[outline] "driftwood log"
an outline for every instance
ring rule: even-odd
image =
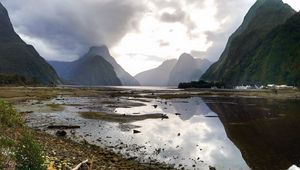
[[[87,161],[89,160],[86,160],[84,161],[79,164],[74,168],[71,170],[79,170],[81,167],[83,165],[89,162]],[[90,169],[90,168],[89,167],[89,169]]]
[[[77,129],[81,127],[77,125],[76,125],[50,125],[46,128],[51,129]]]

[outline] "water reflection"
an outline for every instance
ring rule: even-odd
[[[118,105],[114,107],[104,98],[94,98],[65,98],[63,101],[65,105],[73,104],[65,107],[64,111],[56,112],[44,112],[41,105],[37,105],[37,110],[33,109],[35,112],[29,115],[28,124],[34,126],[46,124],[50,122],[66,122],[79,125],[82,127],[76,131],[74,139],[84,139],[90,143],[105,147],[111,148],[128,156],[137,156],[143,161],[149,161],[149,157],[164,162],[174,164],[178,167],[184,167],[188,169],[208,169],[209,165],[221,169],[286,169],[294,164],[299,165],[300,155],[300,148],[298,145],[300,142],[300,126],[299,101],[288,100],[284,101],[259,99],[209,98],[201,98],[197,97],[185,99],[177,99],[163,100],[159,99],[125,98],[118,99],[119,102],[131,102],[135,100],[141,104],[130,107],[123,108]],[[84,119],[77,113],[83,111],[101,111],[102,109],[111,111],[120,114],[128,114],[132,115],[143,114],[163,113],[168,115],[169,119],[149,119],[132,123],[120,123],[106,122],[102,120]],[[142,132],[138,134],[132,133],[133,128]],[[111,106],[105,109],[104,101]],[[57,103],[62,102],[61,100],[55,100],[51,102]],[[76,107],[75,104],[81,105]]]
[[[252,169],[263,169],[270,170],[268,169],[276,170],[287,169],[294,164],[298,166],[300,165],[300,117],[299,108],[300,100],[277,100],[255,99],[235,99],[207,98],[203,100],[207,103],[208,107],[219,115],[229,137],[241,151],[245,160]],[[224,104],[224,102],[234,102],[238,104]]]
[[[136,125],[141,126],[142,135],[135,137],[136,142],[141,143],[148,142],[149,146],[156,148],[163,148],[163,150],[157,157],[157,159],[170,163],[186,165],[189,169],[195,165],[197,169],[207,168],[208,165],[214,166],[218,169],[249,169],[242,157],[240,152],[232,142],[228,139],[223,126],[219,118],[205,117],[209,115],[211,116],[216,115],[203,101],[201,98],[195,97],[197,98],[183,99],[159,100],[153,101],[151,105],[131,109],[125,108],[119,108],[115,110],[119,113],[126,113],[128,114],[136,112],[145,114],[158,112],[168,114],[170,119],[163,121],[149,120],[133,123]],[[152,106],[157,104],[157,108]]]

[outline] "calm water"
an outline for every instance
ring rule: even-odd
[[[30,126],[42,128],[50,123],[73,124],[82,126],[72,135],[68,137],[78,140],[84,139],[93,144],[109,148],[128,157],[136,157],[141,161],[148,162],[152,160],[174,164],[178,167],[184,167],[188,169],[207,169],[211,166],[221,169],[286,169],[295,164],[299,166],[300,162],[300,109],[300,100],[271,100],[252,98],[202,98],[196,97],[185,99],[172,99],[168,100],[152,99],[119,98],[121,102],[129,101],[144,104],[141,106],[126,108],[110,105],[106,108],[103,103],[108,102],[104,98],[76,98],[64,97],[64,101],[60,100],[47,101],[48,103],[73,104],[72,106],[66,106],[63,111],[50,111],[44,108],[47,103],[18,107],[26,110],[30,109],[34,111],[27,120]],[[130,115],[160,113],[168,114],[169,119],[151,119],[129,123],[117,123],[83,118],[77,113],[84,111],[104,111]],[[133,134],[133,130],[138,130],[142,133]],[[73,106],[79,103],[82,106]]]

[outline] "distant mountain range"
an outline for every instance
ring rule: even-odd
[[[135,78],[139,81],[141,85],[154,86],[176,86],[181,82],[185,82],[189,81],[198,80],[201,75],[206,71],[211,64],[211,62],[205,59],[197,59],[193,58],[190,54],[185,53],[180,56],[178,60],[174,59],[165,61],[161,65],[156,68],[146,71],[140,73],[135,76]]]
[[[111,55],[106,46],[95,47],[91,47],[87,54],[77,60],[72,62],[50,61],[49,64],[44,60],[32,46],[25,43],[14,30],[7,12],[4,6],[0,3],[0,74],[3,79],[9,79],[9,81],[1,80],[1,82],[5,84],[14,79],[18,82],[24,82],[29,84],[32,82],[45,85],[61,83],[60,77],[66,84],[91,85],[122,85],[133,86],[138,85],[167,86],[176,86],[181,82],[196,81],[201,77],[202,80],[217,81],[223,82],[229,87],[240,85],[257,84],[284,84],[300,86],[300,14],[295,11],[288,5],[279,0],[257,0],[246,15],[242,24],[230,37],[227,43],[226,47],[218,61],[211,66],[211,62],[205,59],[196,59],[188,54],[182,54],[178,60],[168,60],[162,63],[159,67],[137,74],[134,78],[121,67]]]
[[[0,74],[15,75],[21,76],[27,79],[27,81],[35,82],[38,84],[42,84],[46,85],[51,84],[56,84],[60,83],[60,80],[54,69],[42,58],[34,48],[34,47],[25,43],[14,30],[9,17],[7,11],[4,6],[0,2]]]
[[[170,74],[170,73],[176,64],[177,62],[176,58],[171,60],[168,60],[164,61],[161,65],[156,68],[142,72],[136,75],[135,77],[139,82],[141,85],[146,86],[167,86]]]
[[[101,56],[97,55],[95,55],[91,53],[92,49],[90,49],[90,50],[86,55],[75,61],[71,62],[63,62],[53,61],[49,62],[56,70],[59,74],[59,76],[63,79],[65,84],[88,85],[122,85],[121,81],[120,80],[117,76],[112,65],[108,62]]]
[[[279,84],[300,85],[300,24],[299,13],[297,13],[288,5],[279,0],[257,0],[246,15],[242,24],[231,36],[228,41],[227,45],[219,60],[211,66],[201,78],[205,80],[223,81],[230,86],[248,84]]]
[[[88,52],[88,53],[83,56],[77,60],[72,62],[50,61],[49,62],[55,69],[58,73],[60,77],[64,80],[66,84],[91,85],[125,85],[134,86],[140,84],[134,78],[121,67],[110,54],[108,49],[105,45],[100,47],[91,47]]]

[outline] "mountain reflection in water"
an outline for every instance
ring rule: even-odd
[[[250,99],[238,98],[234,99],[230,98],[205,98],[204,100],[210,109],[219,115],[219,117],[224,126],[228,136],[240,150],[247,164],[253,169],[263,169],[270,170],[268,169],[276,170],[287,169],[294,164],[300,166],[300,115],[299,111],[300,101],[298,100],[278,100],[256,99]]]

